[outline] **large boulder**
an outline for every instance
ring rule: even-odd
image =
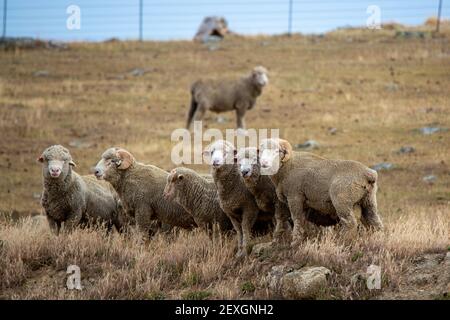
[[[198,29],[198,30],[194,38],[195,41],[204,42],[208,42],[212,40],[221,40],[228,32],[228,24],[225,18],[221,17],[214,16],[210,17],[205,17]]]

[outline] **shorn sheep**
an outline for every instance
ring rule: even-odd
[[[119,232],[123,226],[123,218],[122,207],[118,196],[109,184],[105,182],[97,181],[94,176],[81,176],[74,171],[75,164],[68,149],[60,145],[53,145],[44,150],[38,160],[43,166],[43,191],[41,200],[49,225],[54,232],[58,234],[63,224],[64,230],[69,231],[80,225],[96,222],[105,223],[109,229],[114,225]]]
[[[202,120],[206,111],[209,110],[218,113],[235,110],[236,114],[237,128],[245,130],[245,122],[244,117],[246,112],[254,107],[257,98],[261,95],[263,87],[268,83],[267,71],[263,66],[258,66],[253,69],[250,75],[237,80],[197,80],[191,87],[191,105],[188,113],[186,126],[188,130],[193,120],[197,121]]]
[[[221,209],[216,188],[213,180],[206,179],[191,169],[179,167],[172,170],[168,176],[166,186],[164,190],[164,194],[167,199],[177,202],[180,205],[192,216],[198,226],[203,229],[211,232],[213,227],[216,223],[222,232],[225,232],[233,229],[230,219],[226,215]]]
[[[244,185],[237,165],[235,162],[236,151],[234,147],[230,142],[222,140],[217,140],[208,147],[204,152],[205,158],[210,158],[212,169],[212,175],[217,188],[221,207],[230,219],[237,234],[238,247],[237,258],[246,255],[251,235],[252,228],[258,216],[259,209],[253,196]]]
[[[136,161],[133,155],[125,149],[114,147],[106,150],[95,167],[95,174],[98,179],[104,179],[112,185],[119,195],[127,214],[134,218],[139,229],[144,232],[145,237],[151,235],[153,223],[155,220],[162,223],[187,229],[191,229],[197,226],[192,217],[179,205],[164,198],[163,192],[169,173],[153,165],[146,165]]]
[[[353,211],[355,206],[361,206],[361,221],[365,227],[380,230],[383,226],[377,211],[376,193],[377,189],[377,172],[356,161],[344,160],[331,160],[306,152],[294,152],[290,143],[282,139],[266,139],[260,143],[260,161],[262,169],[269,171],[279,199],[288,204],[294,224],[293,237],[294,244],[303,238],[303,227],[306,222],[306,208],[312,208],[323,213],[339,219],[339,223],[344,231],[353,230],[357,224]]]

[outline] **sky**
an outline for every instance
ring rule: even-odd
[[[128,39],[137,39],[139,35],[139,0],[7,0],[6,37],[24,36],[67,41],[100,41],[111,38]],[[243,34],[279,34],[288,32],[289,0],[143,0],[143,38],[147,40],[174,40],[191,39],[205,16],[222,16],[226,18],[231,30]],[[346,26],[365,26],[370,14],[366,12],[369,5],[379,6],[381,23],[393,21],[409,25],[422,24],[428,17],[437,16],[438,0],[292,0],[292,32],[311,33],[320,33]],[[80,7],[80,29],[68,29],[67,24],[70,14],[67,13],[67,8],[72,5]],[[450,0],[443,0],[442,17],[450,19]],[[4,0],[0,0],[0,22],[4,21]],[[3,23],[0,23],[0,29],[3,35]]]

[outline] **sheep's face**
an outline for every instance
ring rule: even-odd
[[[267,74],[267,70],[263,67],[261,66],[257,66],[259,67],[255,67],[252,72],[252,77],[255,83],[259,85],[261,87],[263,87],[267,85],[269,81]]]
[[[43,164],[43,177],[47,178],[64,180],[70,172],[72,166],[76,166],[68,150],[64,147],[60,145],[55,145],[46,149],[38,159],[38,163],[39,162]]]
[[[135,161],[133,156],[129,152],[124,149],[115,147],[109,149],[104,152],[101,159],[97,164],[94,169],[94,173],[97,179],[104,179],[112,183],[116,182],[120,177],[124,171],[129,169],[133,165]]]
[[[259,161],[261,166],[261,170],[262,174],[268,175],[272,175],[277,173],[281,165],[285,162],[290,159],[292,152],[292,148],[290,144],[286,140],[278,139],[267,139],[262,141],[260,145],[260,155]]]
[[[163,194],[165,198],[172,201],[177,199],[178,197],[178,191],[184,187],[184,176],[182,173],[178,173],[174,168],[167,177],[167,181],[164,189]]]
[[[226,164],[234,164],[236,161],[236,151],[234,147],[230,142],[223,140],[218,140],[211,144],[203,153],[205,160],[213,166],[213,168],[218,168]]]
[[[260,175],[260,167],[258,161],[258,152],[257,148],[244,148],[239,151],[237,156],[237,160],[242,177],[246,180],[257,180]]]

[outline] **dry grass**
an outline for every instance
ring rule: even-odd
[[[352,282],[352,276],[365,273],[367,266],[373,263],[382,267],[383,291],[395,291],[398,287],[403,273],[411,263],[411,259],[425,253],[445,251],[448,244],[448,208],[441,208],[431,217],[424,211],[415,211],[411,207],[412,213],[406,216],[388,219],[386,233],[367,234],[363,232],[358,240],[341,239],[333,230],[328,230],[320,239],[308,240],[300,247],[295,249],[281,248],[265,256],[248,258],[244,263],[235,265],[233,261],[234,243],[231,238],[216,238],[212,241],[206,234],[200,231],[158,235],[148,243],[141,243],[133,232],[126,235],[108,234],[102,229],[77,230],[70,234],[63,234],[58,237],[50,233],[49,229],[33,225],[30,217],[15,224],[3,223],[0,227],[1,250],[0,261],[0,298],[29,299],[135,299],[202,298],[219,299],[272,298],[264,279],[271,266],[281,264],[297,267],[305,265],[322,265],[334,271],[329,285],[321,294],[320,298],[369,298],[378,295],[379,291],[372,292],[360,284]],[[75,264],[81,268],[83,291],[70,291],[65,288],[67,266]],[[257,243],[268,239],[256,239]]]
[[[316,241],[307,242],[295,252],[283,249],[263,259],[252,258],[240,267],[232,267],[233,242],[227,238],[213,244],[203,233],[160,235],[147,244],[139,244],[133,235],[127,238],[94,230],[80,231],[59,238],[35,230],[28,225],[1,225],[0,236],[3,244],[0,259],[0,296],[11,298],[216,298],[269,297],[261,279],[273,264],[322,264],[334,270],[332,289],[324,292],[324,298],[369,298],[375,293],[350,285],[351,274],[362,272],[372,262],[382,264],[387,288],[395,291],[413,257],[429,251],[444,251],[448,245],[450,190],[450,131],[421,136],[415,129],[430,125],[450,128],[450,30],[445,23],[439,36],[429,32],[435,28],[431,25],[413,29],[426,32],[424,38],[395,36],[403,27],[399,25],[378,31],[362,30],[338,30],[323,36],[227,37],[216,50],[189,42],[151,42],[75,43],[67,51],[23,50],[0,52],[0,211],[22,215],[40,211],[41,170],[34,160],[46,146],[57,143],[68,146],[78,165],[77,171],[86,175],[105,149],[113,145],[126,147],[141,161],[169,169],[175,167],[170,161],[171,131],[184,125],[191,82],[200,77],[238,77],[257,64],[269,68],[271,81],[254,110],[248,112],[247,125],[257,128],[280,128],[281,136],[296,144],[312,138],[322,145],[316,152],[326,157],[353,159],[371,165],[386,161],[396,164],[396,169],[379,172],[378,206],[387,228],[386,235],[374,235],[350,242],[337,238],[331,233]],[[80,264],[86,289],[81,292],[69,292],[64,289],[67,264]],[[234,115],[224,114],[228,122],[217,124],[215,115],[209,114],[206,120],[208,126],[222,129],[234,127]],[[129,75],[133,67],[152,70],[139,78]],[[398,154],[399,147],[411,145],[417,150],[411,154]],[[429,185],[421,179],[431,173],[438,178]],[[37,77],[32,74],[39,70],[49,70],[49,77]],[[192,166],[196,170],[206,172],[206,166]],[[336,134],[331,135],[328,128],[337,128]],[[80,147],[69,147],[75,140]]]

